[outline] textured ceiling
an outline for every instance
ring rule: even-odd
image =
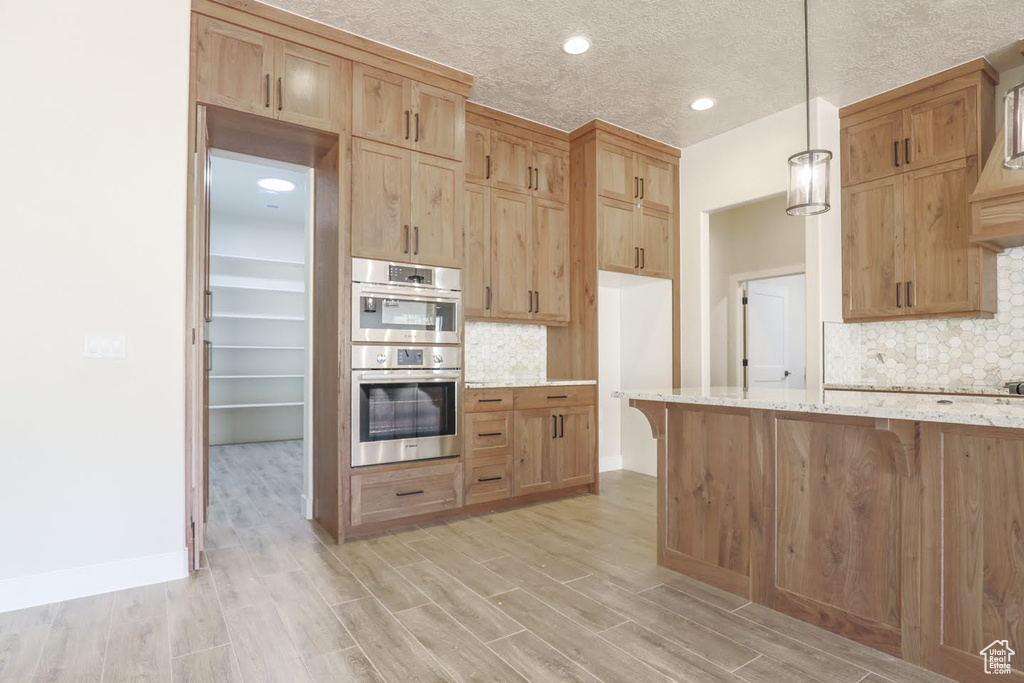
[[[268,0],[270,4],[469,72],[476,77],[471,100],[569,131],[597,117],[681,147],[794,105],[803,99],[802,38],[802,1],[796,0],[341,0]],[[810,0],[812,93],[841,106],[983,55],[997,55],[999,69],[1015,65],[1008,46],[1024,35],[1024,0]],[[594,46],[582,56],[568,56],[560,48],[565,38],[575,34],[588,35]],[[719,103],[709,112],[691,112],[689,102],[700,96],[713,96]]]

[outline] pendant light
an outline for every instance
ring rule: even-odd
[[[1013,170],[1024,170],[1024,82],[1008,90],[1005,97],[1005,155],[1003,164],[1005,168]]]
[[[832,152],[827,150],[810,148],[810,110],[808,0],[804,0],[805,84],[806,108],[806,135],[807,145],[805,150],[789,157],[789,185],[787,207],[787,214],[795,216],[808,216],[820,214],[830,210],[829,195],[830,171]]]

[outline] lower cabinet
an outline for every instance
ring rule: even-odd
[[[352,526],[382,522],[423,514],[461,507],[463,503],[463,464],[456,462],[435,465],[353,474],[351,478],[351,518]]]
[[[513,465],[514,489],[515,495],[522,495],[554,489],[556,485],[557,415],[550,409],[516,410],[515,421],[515,452]]]

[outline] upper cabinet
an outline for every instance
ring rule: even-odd
[[[465,98],[442,89],[385,71],[358,63],[353,66],[352,126],[353,135],[459,161],[463,160],[465,133]]]
[[[979,60],[841,110],[843,294],[844,320],[853,321],[938,317],[991,316],[996,308],[994,252],[971,242],[971,225],[968,199],[977,181],[979,165],[993,138],[993,71],[986,61]]]
[[[622,201],[633,202],[643,207],[671,213],[676,209],[674,171],[676,164],[663,159],[658,159],[603,140],[597,146],[597,192],[599,196]]]
[[[270,37],[254,31],[200,15],[197,28],[196,97],[200,102],[286,121],[313,128],[335,132],[342,131],[345,113],[346,81],[343,75],[344,60],[338,57]]]

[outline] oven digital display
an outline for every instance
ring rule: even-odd
[[[397,362],[398,366],[422,366],[424,361],[424,353],[423,349],[397,349]]]

